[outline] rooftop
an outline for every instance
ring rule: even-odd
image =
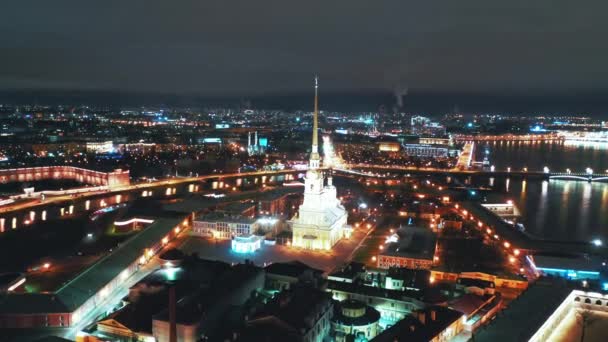
[[[381,316],[379,311],[368,305],[360,301],[354,300],[344,300],[336,305],[334,310],[334,314],[332,321],[343,325],[354,326],[358,326],[367,325],[379,321]],[[362,314],[355,317],[344,314],[343,309],[354,309],[352,310],[360,309]]]
[[[598,272],[602,267],[603,259],[586,256],[557,256],[535,255],[533,256],[534,262],[537,268],[545,268],[565,270],[584,271]]]
[[[433,260],[436,246],[436,235],[431,231],[429,229],[417,227],[407,227],[403,228],[400,228],[394,235],[397,241],[388,243],[381,255],[394,256],[410,258]]]
[[[301,277],[304,273],[308,271],[312,271],[314,273],[321,274],[324,272],[321,270],[315,269],[297,260],[295,260],[288,262],[283,262],[273,263],[265,267],[266,274],[274,274],[297,278]]]
[[[510,303],[508,307],[502,311],[500,316],[488,325],[481,328],[475,335],[475,341],[486,342],[497,342],[524,341],[529,339],[564,300],[571,291],[562,279],[540,278],[516,299]],[[517,326],[517,330],[512,328]]]
[[[338,291],[361,294],[363,295],[403,301],[424,300],[424,292],[419,290],[394,290],[368,286],[338,281],[328,280],[327,290]]]
[[[195,221],[204,222],[220,222],[218,221],[224,222],[235,223],[252,224],[256,222],[256,220],[251,218],[232,214],[221,211],[216,211],[197,217]]]
[[[351,262],[335,272],[329,274],[330,280],[331,277],[343,279],[350,279],[351,281],[358,277],[361,273],[365,273],[366,269],[365,264],[357,262]]]
[[[232,304],[227,301],[227,297],[239,292],[240,288],[246,286],[253,279],[259,276],[264,271],[260,268],[249,264],[237,264],[225,272],[214,279],[210,287],[199,292],[184,298],[177,303],[177,322],[183,324],[191,324],[200,320],[204,316],[215,317],[225,310],[229,310]],[[168,310],[165,309],[153,317],[155,320],[168,321]]]
[[[331,294],[320,290],[308,287],[297,286],[287,290],[285,290],[275,296],[249,323],[255,325],[258,319],[265,319],[268,317],[275,317],[291,328],[297,331],[308,331],[319,317],[317,313],[326,311],[332,303]]]
[[[406,287],[419,289],[423,289],[429,286],[431,273],[429,270],[416,270],[404,268],[391,267],[387,273],[387,277],[394,279],[403,280],[403,286]]]
[[[424,323],[417,317],[413,316],[408,316],[374,338],[374,342],[415,341],[429,341],[449,327],[453,323],[464,315],[457,311],[441,306],[434,306],[428,308],[424,311],[415,314],[425,315]],[[433,320],[431,312],[435,311],[435,320]]]
[[[95,263],[73,278],[59,289],[51,293],[44,293],[10,294],[0,296],[0,313],[65,312],[71,312],[86,302],[92,295],[96,293],[142,255],[145,249],[159,241],[176,226],[182,222],[183,217],[164,217],[157,219],[149,226],[126,241],[112,252]]]

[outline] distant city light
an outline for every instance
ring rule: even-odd
[[[598,239],[593,239],[595,240],[592,240],[593,245],[597,246],[598,247],[602,246],[603,244],[602,240]]]
[[[275,224],[278,220],[275,218],[271,218],[263,217],[258,219],[258,223],[262,224],[263,225],[270,225]]]

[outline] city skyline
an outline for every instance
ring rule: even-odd
[[[260,342],[502,342],[602,342],[608,334],[608,73],[606,3],[584,4],[555,0],[492,2],[479,0],[415,2],[325,1],[288,2],[276,0],[223,2],[147,0],[94,2],[25,0],[0,4],[0,173],[0,342]]]

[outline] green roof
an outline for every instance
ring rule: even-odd
[[[565,282],[560,279],[540,278],[521,295],[507,306],[495,320],[478,330],[474,335],[474,340],[484,342],[496,342],[527,341],[542,325],[546,320],[563,301],[572,290],[568,288]]]
[[[31,313],[72,312],[86,302],[89,298],[100,290],[142,255],[145,249],[158,242],[184,220],[184,216],[168,218],[168,217],[158,218],[145,229],[122,244],[111,253],[101,259],[71,280],[54,293],[18,294],[8,294],[0,297],[0,313],[20,313],[24,314]]]

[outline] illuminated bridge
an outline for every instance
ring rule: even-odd
[[[58,218],[67,218],[77,215],[87,213],[143,197],[148,198],[172,198],[176,196],[205,192],[211,196],[216,191],[220,193],[215,195],[221,196],[221,192],[241,191],[245,188],[253,186],[265,187],[266,185],[291,184],[304,176],[304,171],[288,169],[286,170],[204,175],[199,177],[173,178],[144,183],[108,188],[85,188],[57,191],[43,191],[47,196],[43,198],[39,193],[35,193],[30,196],[24,195],[17,196],[18,200],[0,206],[0,234],[12,229],[18,229],[42,221]]]
[[[556,133],[547,133],[545,134],[528,134],[522,135],[512,134],[490,135],[470,135],[458,134],[453,136],[454,141],[464,142],[471,141],[524,141],[528,142],[541,141],[564,141],[565,137]]]
[[[473,175],[492,177],[535,178],[539,179],[572,180],[579,180],[591,182],[602,181],[608,181],[608,173],[595,173],[590,169],[585,170],[585,172],[550,172],[547,170],[538,171],[518,170],[496,170],[492,171],[486,170],[465,170],[457,169],[421,168],[410,166],[384,165],[369,164],[350,164],[345,168],[335,170],[346,173],[370,177],[375,177],[382,176],[379,172],[405,172],[413,174],[460,175],[464,176]]]

